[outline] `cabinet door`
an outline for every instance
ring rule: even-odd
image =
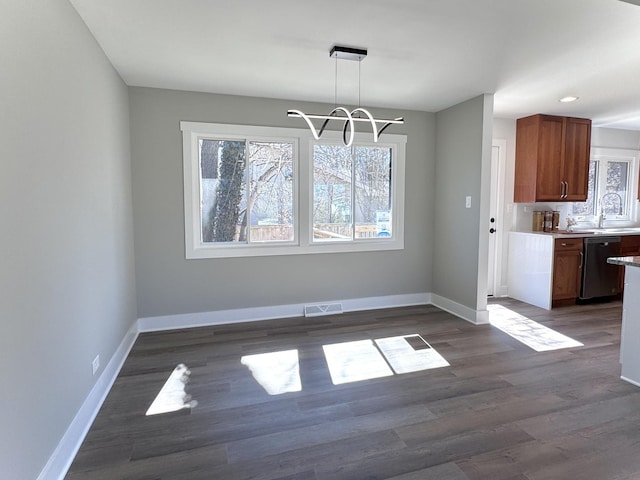
[[[586,201],[588,192],[588,181],[590,149],[591,121],[587,119],[571,118],[567,118],[565,129],[565,150],[562,167],[564,179],[567,183],[566,201]]]
[[[538,165],[536,184],[536,201],[560,201],[563,191],[563,174],[562,170],[563,160],[563,124],[564,118],[551,116],[541,115],[540,117],[538,147],[537,157]]]
[[[580,292],[582,257],[582,251],[566,251],[556,252],[554,259],[552,300],[573,299],[578,297]]]

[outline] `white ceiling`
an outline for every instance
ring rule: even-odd
[[[495,116],[515,118],[534,113],[560,114],[593,118],[594,125],[640,130],[640,6],[616,0],[321,0],[70,0],[128,85],[334,103],[336,61],[329,58],[329,49],[335,44],[368,49],[369,54],[361,63],[338,60],[338,104],[358,104],[358,68],[360,64],[361,104],[367,107],[385,107],[435,112],[483,93],[495,93]],[[568,94],[580,96],[579,101],[565,105],[557,100]]]

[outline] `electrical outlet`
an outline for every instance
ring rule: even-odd
[[[466,196],[465,202],[465,206],[467,209],[471,208],[471,201],[472,197],[470,196]]]
[[[100,358],[98,354],[93,360],[92,363],[92,375],[95,375],[99,368],[100,364]]]

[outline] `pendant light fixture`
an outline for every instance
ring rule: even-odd
[[[346,147],[351,146],[354,139],[356,122],[367,122],[371,125],[374,142],[378,142],[380,136],[386,128],[393,124],[403,124],[405,120],[401,117],[393,119],[377,119],[367,110],[360,106],[360,68],[358,68],[358,107],[350,111],[345,107],[337,106],[337,60],[340,59],[361,62],[367,55],[367,50],[335,45],[330,51],[330,58],[336,58],[335,101],[336,106],[328,115],[314,114],[306,114],[299,110],[288,110],[288,117],[298,117],[304,119],[309,127],[311,132],[316,140],[320,139],[329,121],[335,120],[344,122],[343,129],[343,142]],[[318,130],[311,120],[324,120]]]

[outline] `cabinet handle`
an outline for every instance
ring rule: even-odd
[[[580,260],[579,269],[582,269],[583,267],[583,265],[584,255],[582,251],[578,252],[580,253]]]
[[[568,182],[566,181],[564,182],[565,186],[565,193],[564,198],[567,198],[568,196]]]

